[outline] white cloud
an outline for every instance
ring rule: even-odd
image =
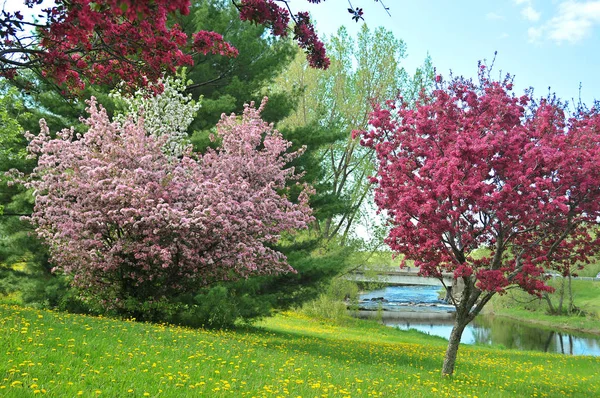
[[[522,8],[521,14],[528,20],[534,22],[538,21],[540,18],[541,14],[537,11],[530,5],[526,6],[523,10]]]
[[[505,32],[503,32],[499,37],[500,39],[504,39],[509,37],[509,34]]]
[[[489,20],[504,20],[504,16],[496,13],[494,12],[488,12],[485,17]]]
[[[596,25],[600,25],[600,0],[579,2],[581,1],[568,0],[559,4],[558,9],[558,14],[543,25],[536,28],[530,28],[528,32],[530,41],[536,41],[544,37],[559,43],[567,42],[572,44],[580,41],[589,36]]]
[[[541,13],[536,10],[533,6],[533,0],[512,0],[515,4],[522,7],[521,12],[522,16],[529,21],[533,22],[537,22],[541,17]]]
[[[543,28],[538,28],[530,27],[528,30],[528,36],[530,41],[532,42],[536,42],[540,40],[543,34]]]

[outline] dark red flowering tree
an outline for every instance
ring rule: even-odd
[[[177,13],[186,14],[190,12],[191,0],[68,0],[57,0],[34,19],[30,18],[25,11],[7,11],[3,9],[0,15],[0,76],[13,78],[20,69],[31,69],[70,91],[82,89],[86,82],[112,84],[123,80],[132,87],[143,86],[158,79],[165,71],[172,72],[179,66],[192,64],[192,54],[197,53],[236,56],[238,51],[225,41],[217,32],[199,31],[189,38],[178,25],[169,23],[169,16]],[[274,36],[286,36],[290,33],[289,23],[293,21],[292,35],[306,52],[311,66],[326,69],[329,64],[323,44],[316,35],[308,14],[304,12],[293,14],[286,0],[233,0],[243,20],[268,26]],[[42,4],[43,0],[25,0],[23,4],[31,9]],[[323,0],[307,0],[311,3],[319,3]]]
[[[573,267],[581,267],[600,250],[600,240],[590,230],[600,219],[600,109],[581,107],[572,117],[566,117],[563,104],[554,99],[543,99],[536,103],[527,95],[517,97],[511,93],[512,85],[510,78],[497,82],[485,77],[486,69],[482,65],[478,84],[458,78],[447,84],[437,77],[437,88],[429,98],[422,97],[413,110],[400,98],[375,109],[371,116],[371,130],[362,133],[362,145],[375,148],[378,158],[378,173],[372,180],[377,184],[375,200],[379,208],[387,213],[392,228],[386,241],[392,250],[405,255],[405,260],[413,260],[422,275],[442,278],[442,273],[452,272],[456,282],[464,285],[463,295],[451,298],[456,310],[456,317],[443,364],[442,375],[453,374],[460,339],[464,329],[494,295],[518,287],[536,296],[553,289],[545,283],[544,271],[551,268],[567,275]]]

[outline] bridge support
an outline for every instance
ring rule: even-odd
[[[447,286],[446,289],[446,294],[444,300],[444,302],[449,303],[453,302],[452,301],[451,299],[452,295],[452,286]]]
[[[451,296],[457,304],[462,299],[462,295],[465,287],[464,282],[462,278],[456,278],[458,279],[453,279],[451,287],[447,287],[446,298],[445,300],[449,303],[452,303]]]

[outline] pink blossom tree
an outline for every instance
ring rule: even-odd
[[[478,85],[464,79],[456,79],[446,84],[438,75],[436,89],[429,98],[424,95],[412,110],[401,98],[388,102],[386,107],[376,107],[371,116],[371,131],[362,132],[361,144],[376,149],[379,169],[372,181],[377,184],[375,200],[380,210],[386,212],[391,228],[386,242],[392,250],[404,255],[404,261],[412,259],[422,275],[442,278],[443,273],[452,273],[455,280],[465,285],[461,296],[451,298],[457,312],[442,369],[442,375],[453,375],[460,339],[464,329],[496,293],[500,294],[517,287],[537,296],[553,289],[545,283],[544,270],[553,269],[567,275],[573,269],[585,265],[600,249],[600,241],[591,230],[600,219],[600,109],[580,107],[572,117],[565,116],[565,108],[557,99],[547,98],[536,103],[527,95],[517,97],[511,93],[512,83],[509,77],[502,81],[494,81],[486,77],[486,68],[481,66]]]
[[[293,272],[284,255],[269,247],[284,231],[305,228],[312,218],[308,202],[310,188],[306,187],[295,204],[285,196],[285,183],[296,178],[293,168],[286,168],[286,164],[302,152],[287,153],[290,143],[259,116],[266,100],[258,110],[248,105],[242,116],[223,116],[216,129],[222,145],[195,158],[189,150],[180,157],[169,156],[161,149],[169,137],[148,136],[141,117],[134,123],[132,118],[122,123],[110,121],[105,111],[92,99],[89,103],[88,133],[75,136],[72,130],[62,130],[53,140],[42,119],[40,135],[30,136],[29,153],[38,157],[38,166],[25,185],[35,190],[35,208],[30,220],[36,227],[37,233],[49,247],[52,261],[58,270],[73,276],[73,283],[91,299],[106,308],[128,313],[128,302],[143,303],[159,302],[177,294],[195,291],[216,281],[233,280],[254,275]]]

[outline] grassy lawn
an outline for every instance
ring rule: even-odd
[[[567,356],[464,346],[460,348],[455,377],[446,379],[439,377],[446,341],[414,332],[403,332],[364,321],[349,319],[340,326],[293,313],[282,314],[259,323],[255,326],[234,331],[209,331],[115,320],[20,308],[15,306],[0,306],[0,351],[4,357],[0,364],[0,397],[23,397],[41,395],[56,397],[96,396],[167,397],[199,396],[218,397],[444,397],[525,397],[600,396],[600,358]]]

